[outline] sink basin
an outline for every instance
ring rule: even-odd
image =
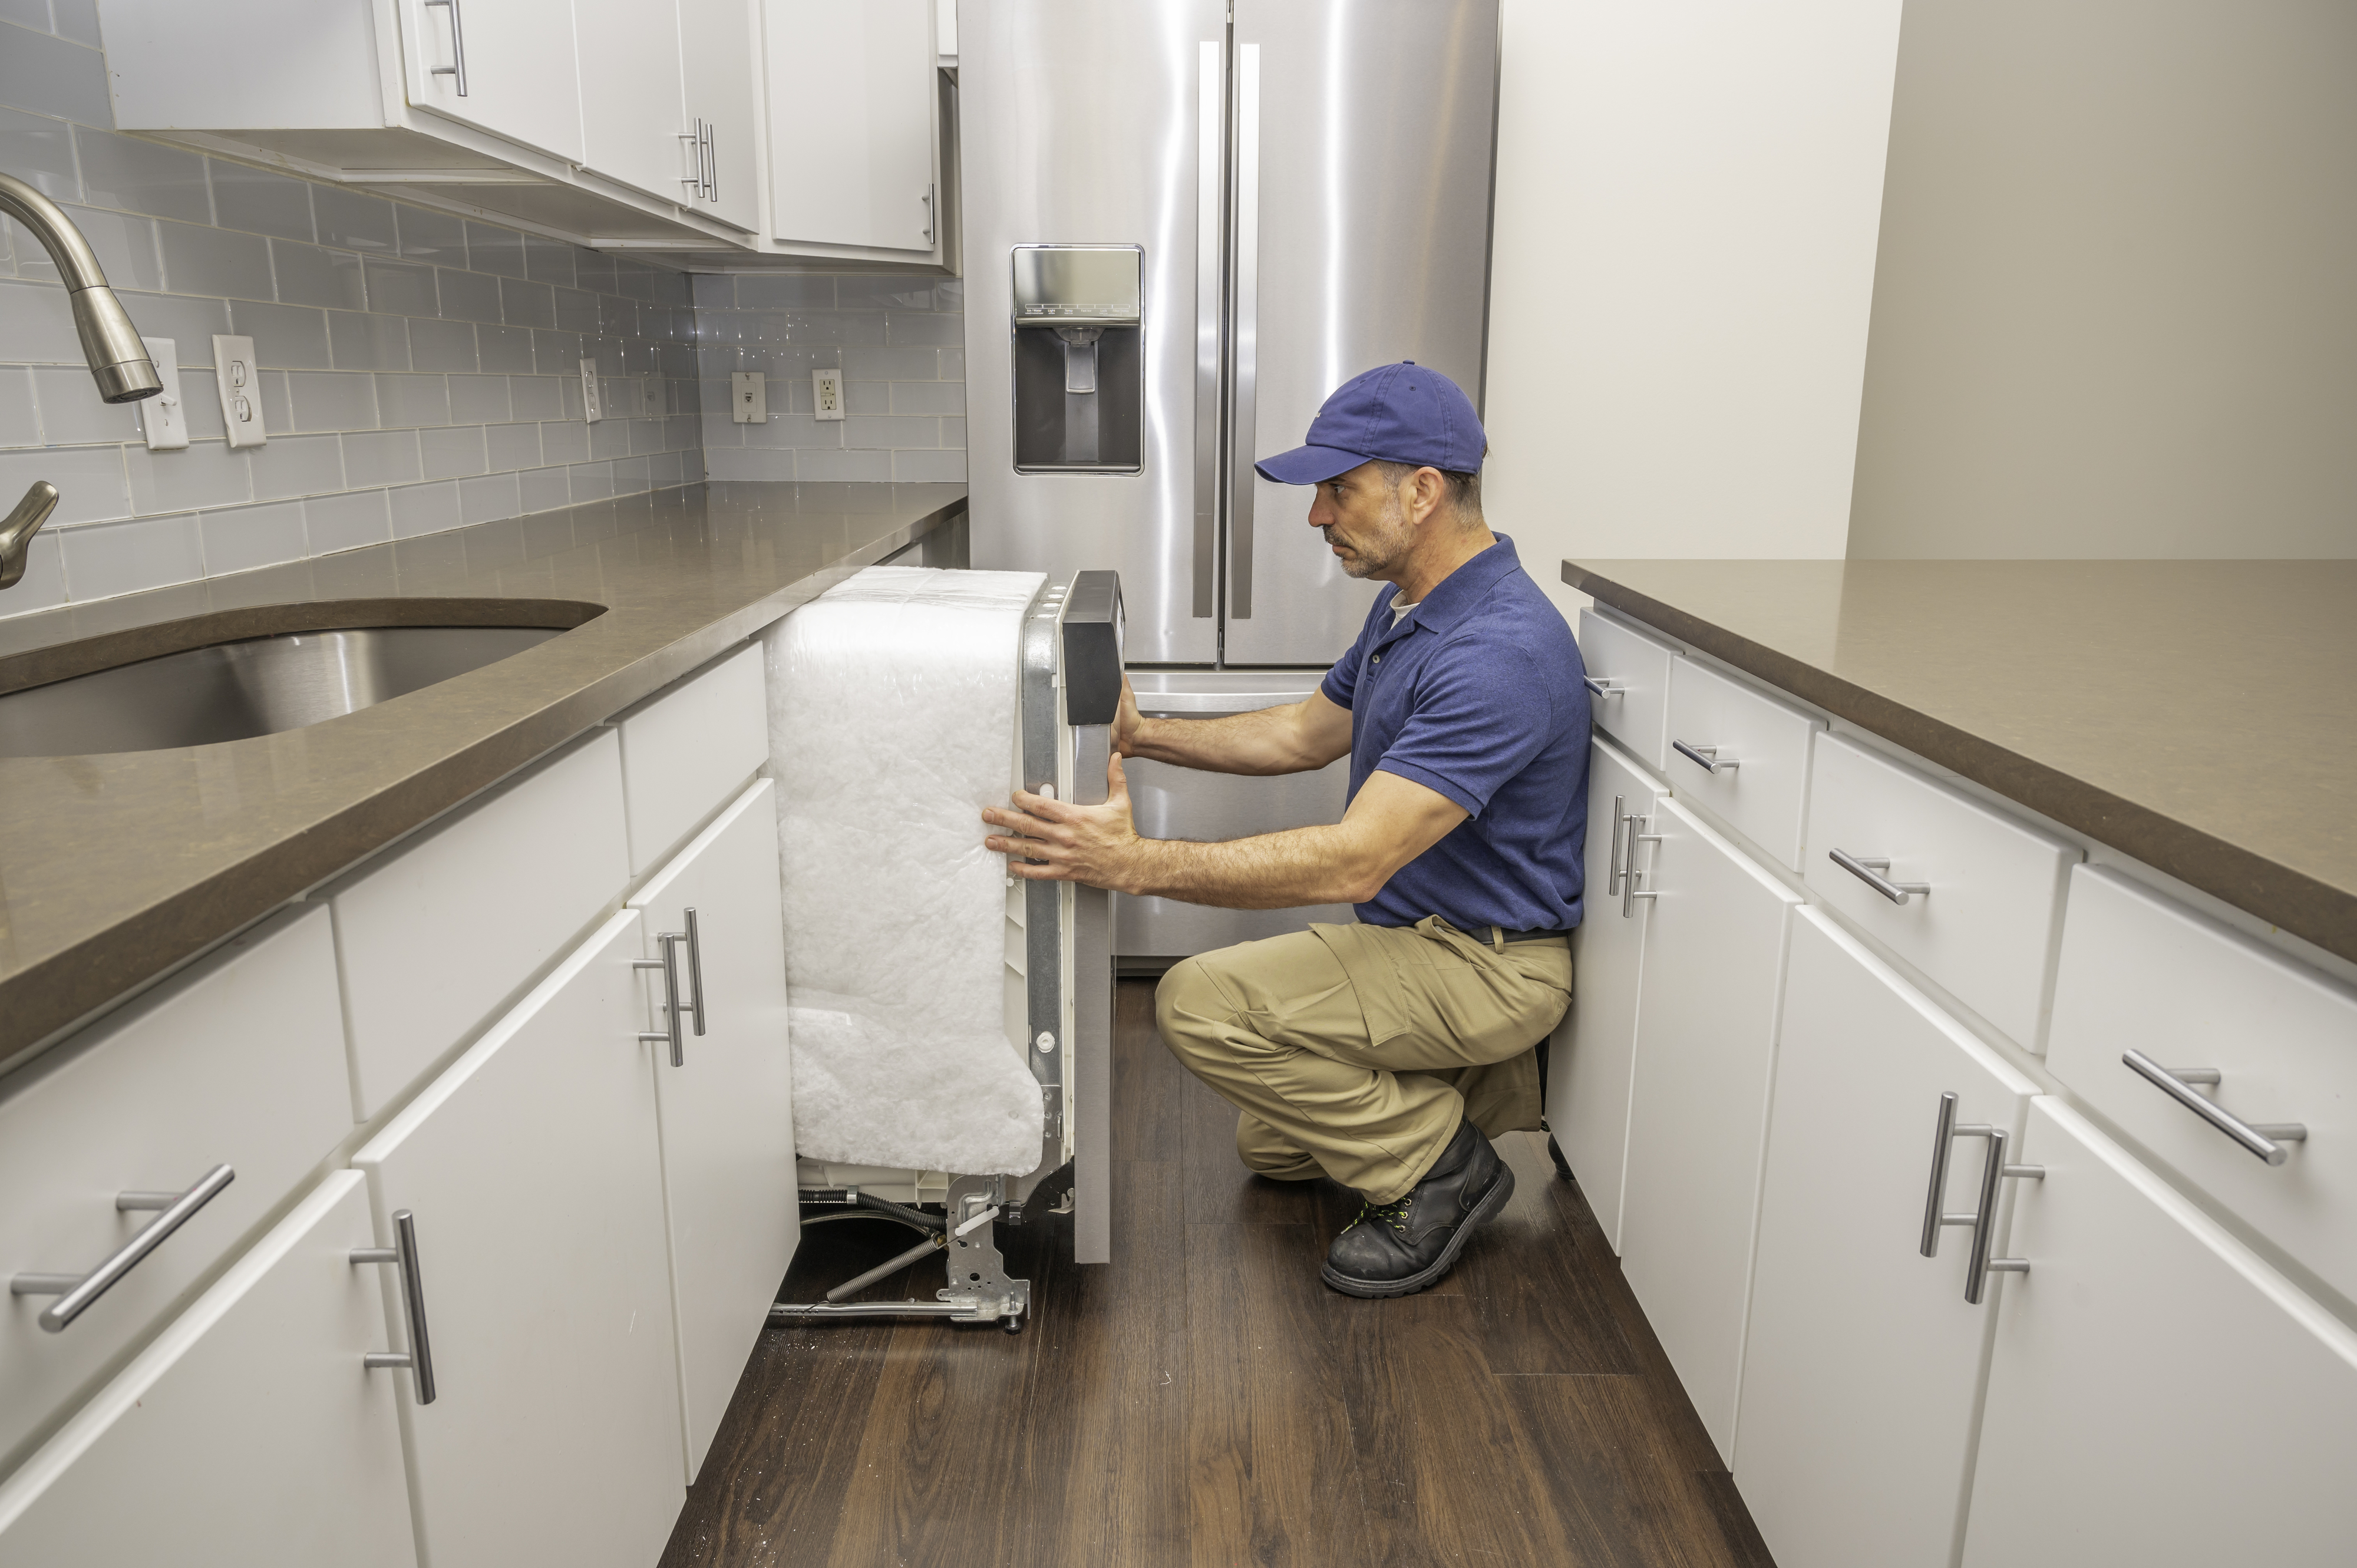
[[[199,647],[0,695],[0,757],[40,757],[157,750],[255,737],[319,723],[430,686],[523,651],[562,633],[547,627],[406,627],[308,631]]]

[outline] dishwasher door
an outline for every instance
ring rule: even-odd
[[[1252,777],[1204,772],[1137,758],[1125,763],[1136,830],[1147,837],[1212,842],[1340,821],[1347,803],[1348,757],[1315,772],[1275,777]],[[1241,942],[1304,929],[1309,922],[1352,923],[1356,916],[1349,904],[1264,910],[1222,909],[1168,899],[1113,895],[1114,952],[1123,973],[1154,973],[1181,958]],[[1199,720],[1301,701],[1317,688],[1323,670],[1134,670],[1128,672],[1140,710],[1148,716]]]

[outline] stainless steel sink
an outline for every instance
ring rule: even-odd
[[[0,696],[0,757],[70,756],[184,747],[264,736],[322,722],[438,683],[523,651],[561,633],[555,628],[500,627],[400,627],[288,634],[208,646],[105,670]]]

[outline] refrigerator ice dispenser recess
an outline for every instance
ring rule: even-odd
[[[1022,473],[1067,472],[1135,474],[1142,471],[1144,383],[1141,250],[1135,246],[1021,246],[1013,249],[1013,338],[1014,467]]]

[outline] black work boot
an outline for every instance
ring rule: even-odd
[[[1498,1215],[1512,1194],[1515,1179],[1483,1133],[1466,1119],[1426,1176],[1407,1194],[1387,1205],[1366,1204],[1331,1245],[1321,1276],[1332,1289],[1357,1297],[1393,1297],[1423,1291],[1446,1275],[1474,1230]]]

